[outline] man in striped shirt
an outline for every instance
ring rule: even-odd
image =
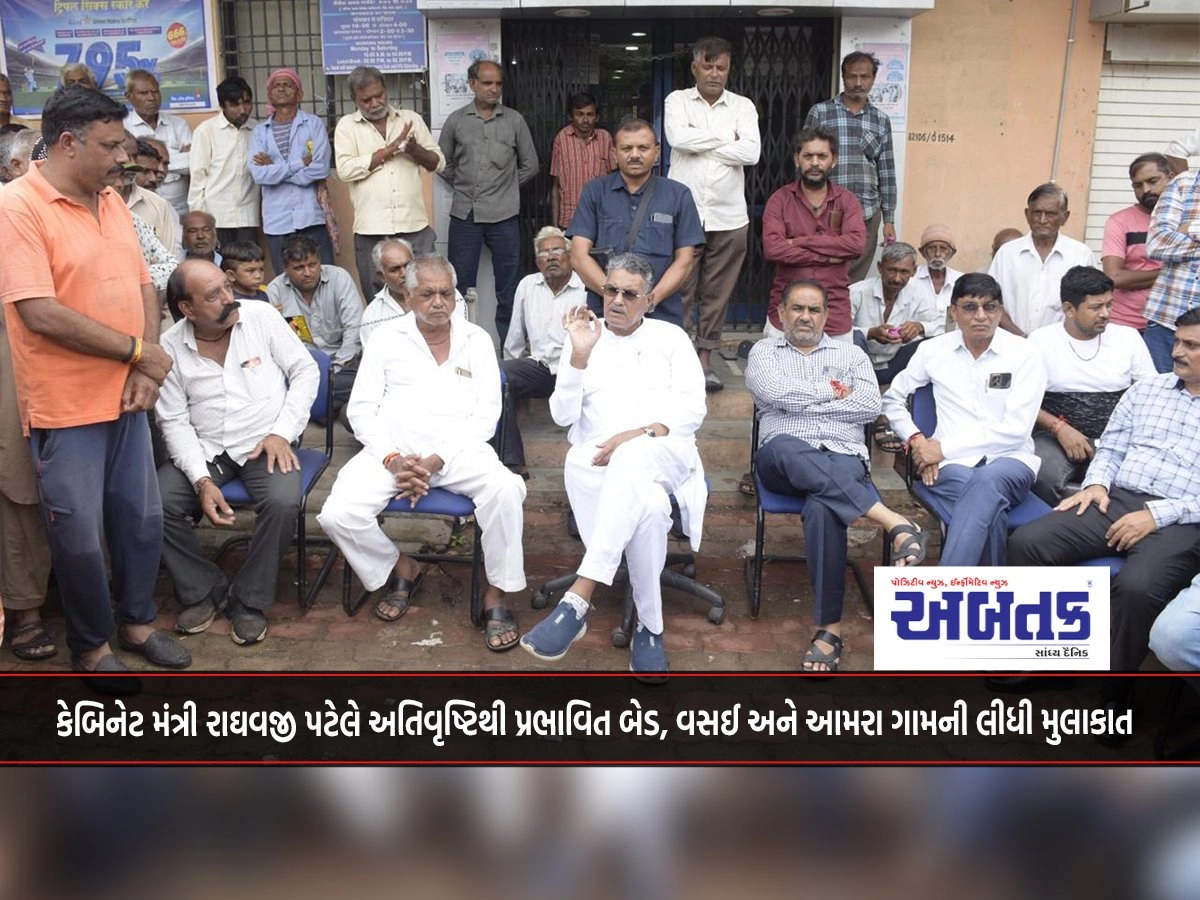
[[[584,185],[591,180],[611,172],[614,168],[612,139],[607,130],[596,127],[598,116],[598,105],[593,95],[585,91],[572,96],[568,103],[569,124],[556,135],[552,147],[550,175],[552,179],[550,199],[553,219],[560,229],[568,229]]]
[[[874,256],[881,224],[886,243],[895,240],[894,218],[898,194],[890,119],[884,112],[870,102],[869,98],[879,67],[879,60],[869,53],[856,51],[845,56],[841,65],[843,92],[832,99],[812,106],[806,118],[804,127],[821,126],[836,132],[839,151],[838,166],[830,176],[832,181],[854,193],[861,202],[867,226],[866,246],[861,255],[851,264],[849,282],[854,284],[867,276]]]

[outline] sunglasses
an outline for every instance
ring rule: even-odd
[[[615,297],[619,295],[627,302],[632,302],[648,296],[646,294],[629,289],[620,288],[614,285],[605,283],[602,288],[604,295],[610,297]]]

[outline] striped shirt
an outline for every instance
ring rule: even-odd
[[[586,140],[578,136],[572,125],[567,125],[555,137],[552,147],[550,175],[558,180],[560,191],[559,211],[557,225],[565,230],[569,226],[584,185],[591,180],[611,172],[614,167],[612,160],[613,140],[605,129],[594,129],[592,136]]]
[[[1190,393],[1176,375],[1167,373],[1144,378],[1131,386],[1118,403],[1097,445],[1095,455],[1083,483],[1085,487],[1095,484],[1109,489],[1116,487],[1160,498],[1146,503],[1146,508],[1152,515],[1157,526],[1200,523],[1200,466],[1196,462],[1195,442],[1200,430],[1200,395]]]
[[[891,125],[888,115],[869,102],[861,112],[855,113],[844,107],[841,94],[833,99],[813,106],[805,119],[805,127],[819,125],[834,131],[838,138],[837,164],[829,175],[831,181],[852,191],[862,203],[865,218],[869,220],[882,209],[883,222],[890,223],[894,221],[898,195]]]
[[[1147,298],[1145,313],[1147,319],[1172,330],[1179,315],[1200,304],[1200,239],[1178,231],[1182,223],[1200,221],[1200,171],[1187,171],[1175,177],[1163,192],[1151,216],[1146,255],[1151,259],[1161,261],[1163,266]]]
[[[873,368],[867,355],[854,344],[822,335],[820,343],[806,355],[783,338],[759,340],[751,349],[746,368],[746,384],[755,400],[760,422],[760,447],[778,434],[791,435],[817,448],[869,461],[869,452],[864,443],[864,424],[874,420],[881,411],[881,398]],[[854,389],[846,398],[838,398],[831,383],[833,379]]]

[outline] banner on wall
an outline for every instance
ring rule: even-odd
[[[879,61],[880,65],[870,97],[870,102],[889,116],[894,131],[903,131],[905,127],[908,81],[908,45],[904,43],[863,43],[858,49],[873,54]]]
[[[347,74],[359,66],[372,66],[386,73],[422,72],[427,64],[424,15],[416,11],[416,0],[320,0],[323,67],[326,74]]]
[[[157,76],[162,92],[162,109],[172,111],[213,109],[215,94],[207,31],[209,0],[0,0],[0,17],[4,38],[4,67],[13,86],[13,113],[20,116],[39,115],[46,100],[60,84],[60,69],[68,63],[83,62],[91,68],[102,91],[123,100],[125,76],[131,69],[148,69]]]

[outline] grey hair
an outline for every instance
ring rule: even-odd
[[[386,86],[383,74],[379,69],[371,66],[359,66],[352,70],[347,79],[347,84],[351,99],[355,99],[357,92],[364,89],[377,82]]]
[[[390,237],[377,242],[372,249],[371,256],[375,271],[382,272],[382,255],[389,245],[399,245],[405,248],[411,256],[415,255],[412,244],[404,238]]]
[[[567,239],[565,233],[560,229],[554,226],[543,226],[537,233],[533,240],[533,246],[536,253],[541,242],[554,238],[560,238],[566,241]]]
[[[413,294],[416,290],[421,272],[427,269],[436,269],[449,275],[453,286],[457,289],[457,275],[453,266],[444,256],[434,255],[415,256],[407,268],[405,282],[408,293]]]
[[[629,252],[625,252],[614,255],[607,264],[606,271],[606,276],[610,276],[615,271],[623,271],[641,277],[643,281],[643,293],[650,293],[654,283],[654,274],[650,263],[641,255]]]
[[[64,81],[69,76],[75,73],[81,73],[86,74],[88,80],[93,89],[98,89],[95,75],[90,67],[86,64],[82,62],[64,64],[60,70],[60,79]]]
[[[898,241],[885,246],[880,256],[879,262],[882,264],[888,262],[900,262],[909,257],[913,259],[915,268],[917,261],[917,252],[910,244]]]

